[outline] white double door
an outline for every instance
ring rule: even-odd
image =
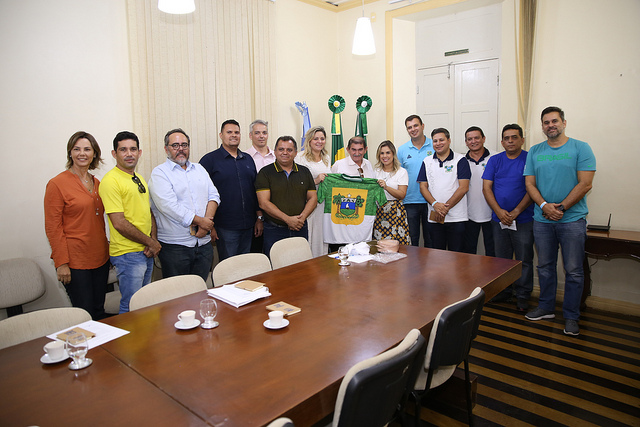
[[[425,124],[425,134],[429,135],[434,128],[443,127],[450,131],[452,140],[452,150],[464,154],[467,150],[464,140],[464,131],[471,126],[478,126],[484,131],[486,138],[485,146],[493,153],[498,151],[500,136],[498,124],[499,72],[499,59],[492,59],[465,63],[420,69],[417,76],[418,82],[417,104],[419,113]]]

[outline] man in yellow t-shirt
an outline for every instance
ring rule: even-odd
[[[139,139],[133,132],[122,131],[114,137],[112,156],[116,159],[117,165],[105,175],[98,190],[108,216],[110,232],[110,243],[109,250],[111,263],[115,266],[121,294],[119,313],[129,312],[129,302],[132,295],[143,286],[150,283],[154,257],[159,253],[161,246],[157,239],[156,224],[150,206],[147,184],[141,176],[135,174],[135,169],[142,152],[139,148]]]

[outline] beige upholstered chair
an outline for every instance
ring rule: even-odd
[[[186,295],[207,290],[206,284],[200,276],[194,275],[181,275],[155,281],[143,287],[135,293],[131,298],[129,306],[131,311],[136,310]]]
[[[332,427],[362,426],[381,427],[388,425],[392,420],[399,419],[403,421],[405,404],[413,387],[417,376],[423,362],[426,349],[426,341],[418,329],[412,329],[399,345],[385,352],[356,364],[347,372],[341,383],[336,401]]]
[[[269,254],[273,268],[274,269],[283,267],[310,259],[313,257],[309,242],[304,237],[291,237],[276,242],[273,245]]]
[[[70,307],[62,307],[35,311],[11,317],[0,321],[0,349],[4,348],[44,336],[92,319],[90,315],[85,309]]]
[[[231,257],[219,262],[213,269],[212,274],[213,287],[217,287],[244,279],[248,277],[269,271],[272,269],[270,261],[266,255],[257,253],[250,253],[246,254],[242,254]]]
[[[43,276],[39,267],[32,259],[24,258],[17,258],[0,261],[0,308],[6,308],[8,317],[22,313],[22,305],[35,300],[42,296],[45,292],[45,284]]]
[[[294,427],[294,425],[291,419],[284,417],[275,420],[270,423],[267,427]]]

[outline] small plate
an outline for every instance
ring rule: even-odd
[[[289,323],[290,323],[288,319],[283,319],[282,324],[279,326],[275,327],[270,325],[270,320],[266,320],[263,324],[267,329],[272,329],[274,330],[281,329],[289,325]]]
[[[41,362],[45,364],[53,364],[58,363],[65,360],[69,358],[69,356],[66,351],[65,349],[61,358],[55,359],[51,359],[49,355],[48,354],[44,354],[40,359]]]
[[[193,323],[189,326],[185,326],[181,321],[176,322],[174,325],[177,329],[183,330],[187,330],[195,328],[199,326],[201,322],[200,321],[199,319],[195,319]]]

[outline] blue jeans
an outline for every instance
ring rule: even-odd
[[[493,232],[495,247],[495,256],[505,259],[513,259],[515,253],[515,259],[522,262],[522,273],[520,278],[512,285],[517,299],[524,300],[529,300],[533,287],[533,243],[534,239],[533,234],[533,221],[525,223],[516,223],[517,231],[505,229],[501,229],[499,222],[491,221]],[[511,284],[505,291],[511,296]]]
[[[265,221],[264,224],[264,230],[263,234],[264,238],[264,253],[268,256],[270,256],[270,250],[274,243],[280,240],[291,237],[303,237],[308,240],[308,228],[306,220],[304,226],[298,231],[291,230],[285,226],[281,226]]]
[[[496,255],[491,221],[480,223],[470,220],[466,222],[465,239],[465,247],[464,252],[472,254],[476,254],[480,230],[482,230],[485,251],[485,255],[495,257]]]
[[[443,224],[435,223],[429,223],[429,231],[433,248],[459,252],[463,252],[464,246],[464,235],[466,227],[466,221],[460,222],[448,222]]]
[[[557,283],[557,264],[558,246],[561,249],[565,274],[565,289],[563,307],[563,315],[566,320],[578,320],[580,313],[580,305],[584,282],[583,262],[586,236],[586,219],[581,219],[577,221],[566,223],[546,223],[534,221],[533,228],[534,237],[538,255],[538,264],[537,268],[540,286],[539,307],[547,311],[554,311],[555,306]]]
[[[424,246],[428,248],[432,248],[431,239],[429,234],[428,211],[428,205],[425,203],[414,203],[412,204],[404,204],[407,216],[411,241],[411,246],[419,246],[420,233],[421,225],[422,227]]]
[[[144,286],[150,283],[153,269],[153,258],[147,258],[143,252],[132,252],[117,256],[110,256],[111,263],[115,266],[118,280],[118,285],[122,296],[120,302],[119,313],[124,313],[129,311],[129,303],[133,294]]]
[[[211,270],[213,259],[213,248],[211,243],[207,243],[203,246],[197,246],[191,247],[161,242],[162,248],[158,256],[162,266],[162,272],[163,278],[166,278],[181,275],[194,274],[200,276],[206,281]]]
[[[220,261],[235,255],[249,253],[251,249],[254,228],[253,227],[245,229],[228,229],[216,227],[216,230],[218,238],[216,244]]]

